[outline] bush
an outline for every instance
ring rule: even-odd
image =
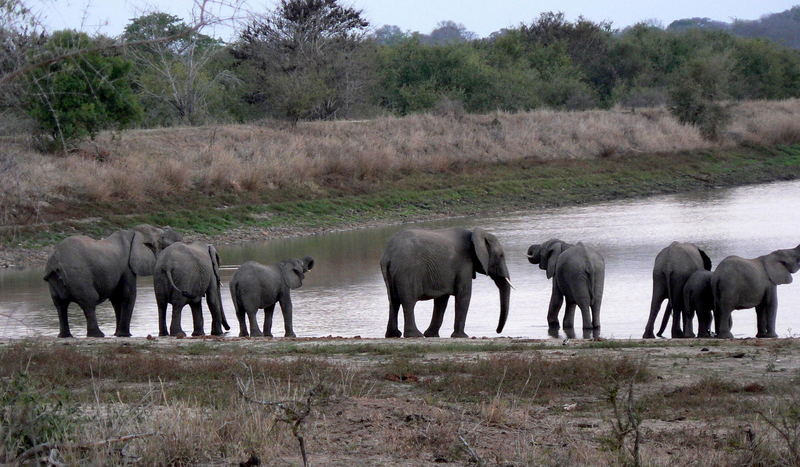
[[[695,125],[706,139],[717,140],[721,132],[730,120],[731,116],[727,107],[720,103],[725,94],[730,68],[727,57],[716,56],[701,57],[691,60],[678,72],[670,88],[670,111],[681,123]]]

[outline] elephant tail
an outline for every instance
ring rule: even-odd
[[[385,259],[381,261],[381,269],[387,292],[389,301],[391,303],[393,302],[394,296],[391,277],[390,268],[390,261]]]
[[[177,291],[181,293],[181,295],[187,298],[191,299],[195,299],[198,297],[195,297],[189,293],[187,292],[182,291],[181,289],[177,287],[173,279],[172,273],[171,269],[167,269],[166,272],[167,277],[172,287]]]

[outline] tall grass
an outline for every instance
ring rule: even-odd
[[[310,191],[323,187],[354,187],[414,172],[448,172],[523,159],[542,161],[569,159],[587,159],[642,153],[667,153],[746,144],[772,145],[800,142],[800,99],[745,102],[732,106],[733,120],[719,143],[703,140],[696,128],[679,124],[665,108],[647,109],[633,113],[614,110],[574,112],[542,110],[523,113],[502,113],[449,117],[422,115],[354,122],[341,121],[302,123],[295,126],[278,123],[129,131],[122,134],[106,134],[68,155],[42,155],[24,138],[2,138],[0,156],[0,223],[7,224],[35,223],[51,205],[67,206],[124,201],[130,203],[155,203],[164,198],[175,199],[193,191],[211,195],[260,196],[283,188]]]

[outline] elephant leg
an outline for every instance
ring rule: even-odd
[[[100,329],[97,322],[95,310],[96,306],[93,302],[86,303],[80,304],[85,316],[87,324],[87,337],[104,337],[104,333]]]
[[[137,294],[136,285],[136,278],[132,273],[127,277],[123,278],[122,282],[116,292],[116,297],[119,301],[120,305],[119,317],[114,335],[118,337],[131,337],[130,328],[130,324]]]
[[[177,337],[185,337],[186,333],[182,330],[181,319],[181,314],[184,304],[178,304],[180,305],[172,304],[172,312],[170,328],[170,336]]]
[[[687,338],[694,338],[695,336],[693,328],[693,322],[695,314],[695,310],[693,306],[685,303],[685,309],[683,313],[683,328],[682,337]]]
[[[191,311],[193,320],[193,329],[192,336],[201,336],[205,335],[204,328],[204,321],[202,313],[202,303],[199,299],[198,301],[189,303]]]
[[[444,296],[434,299],[434,305],[432,317],[429,327],[424,333],[424,337],[439,337],[439,332],[442,325],[445,312],[450,296],[445,294]]]
[[[403,336],[407,338],[412,338],[423,337],[423,335],[418,329],[416,325],[415,320],[414,310],[416,302],[411,301],[409,302],[405,302],[402,304],[404,319],[404,327]]]
[[[558,319],[558,314],[562,305],[565,297],[554,283],[552,289],[551,297],[549,303],[547,316],[548,326],[551,329],[558,329],[559,324]],[[565,315],[565,322],[567,321]]]
[[[583,329],[593,329],[593,326],[591,316],[591,309],[590,304],[588,299],[580,299],[577,303],[582,315],[582,325]]]
[[[710,332],[711,318],[711,311],[706,309],[698,308],[697,312],[698,322],[698,332],[697,336],[703,338],[711,336]]]
[[[385,338],[398,338],[402,336],[402,334],[398,327],[398,314],[400,306],[400,303],[392,300],[390,300],[389,317]]]
[[[284,322],[284,326],[285,332],[284,337],[296,337],[296,336],[293,330],[292,313],[293,309],[291,299],[288,297],[284,297],[280,302],[281,310]]]
[[[571,331],[574,327],[574,320],[575,310],[577,305],[573,302],[567,301],[565,308],[565,312],[562,324],[565,330],[570,329]],[[557,314],[556,316],[556,324],[555,329],[558,329],[557,320]],[[552,326],[547,326],[552,329]],[[560,307],[560,303],[558,306]]]
[[[655,338],[654,332],[654,327],[658,312],[660,310],[661,304],[666,297],[666,287],[658,280],[654,279],[652,296],[651,301],[650,311],[643,338]]]
[[[237,319],[239,323],[239,337],[247,337],[249,336],[247,324],[245,318],[247,314],[243,305],[239,304],[235,307],[236,315]],[[235,302],[238,298],[234,296],[233,299]]]
[[[659,330],[657,334],[656,333],[657,337],[662,337],[672,315],[672,304],[668,300]]]
[[[257,320],[257,314],[258,308],[255,308],[247,310],[247,315],[250,325],[250,335],[253,337],[264,337],[264,334],[259,327]],[[264,333],[265,331],[270,338],[271,336],[272,311],[274,310],[274,303],[270,306],[265,307],[265,314]],[[267,325],[269,325],[269,330],[267,329]]]
[[[677,303],[673,303],[672,315],[671,338],[680,338],[684,337],[683,332],[681,326],[683,318],[683,307]]]
[[[450,337],[459,338],[465,338],[469,337],[465,332],[465,323],[471,299],[471,279],[455,296],[455,315],[454,330]]]
[[[73,337],[70,330],[68,319],[68,313],[69,301],[58,299],[60,298],[53,297],[53,301],[58,313],[59,323],[59,333],[58,337],[63,338]]]
[[[592,317],[592,328],[596,330],[600,330],[600,314],[602,302],[602,297],[595,297],[593,302],[591,303]]]
[[[263,332],[263,336],[268,337],[274,337],[271,331],[273,320],[274,314],[275,304],[264,308],[264,317]]]
[[[719,338],[733,338],[733,335],[731,331],[732,325],[732,321],[731,314],[733,310],[732,306],[725,304],[721,304],[719,305],[715,304],[714,316],[716,335]]]
[[[166,323],[166,318],[167,306],[168,304],[164,298],[157,295],[156,300],[157,302],[158,316],[159,336],[168,336],[169,334],[168,329]]]
[[[776,332],[777,302],[777,290],[776,286],[773,286],[768,294],[765,306],[765,315],[766,335],[763,337],[774,338],[778,337]]]

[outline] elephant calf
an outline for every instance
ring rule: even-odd
[[[714,302],[711,284],[712,271],[698,270],[691,275],[684,286],[683,291],[683,302],[688,321],[692,322],[695,311],[697,313],[698,319],[698,337],[711,337],[710,330]],[[663,325],[661,331],[663,331]]]
[[[279,302],[283,314],[285,333],[285,337],[296,337],[292,325],[292,313],[291,290],[301,287],[306,273],[314,267],[314,258],[307,256],[301,259],[288,259],[272,265],[263,265],[253,261],[245,262],[234,274],[230,283],[230,289],[240,327],[240,336],[244,337],[248,336],[248,328],[245,319],[245,314],[250,322],[250,335],[257,337],[265,336],[272,337],[271,331],[273,314],[275,306]],[[265,312],[263,332],[259,329],[256,319],[256,311],[263,308]]]
[[[712,274],[711,283],[714,299],[714,318],[717,337],[724,338],[732,338],[731,329],[732,325],[731,314],[733,310],[755,308],[757,316],[757,337],[777,337],[775,326],[777,311],[777,285],[792,283],[792,275],[800,269],[800,245],[792,249],[781,249],[753,259],[747,259],[736,256],[729,256],[723,260]]]
[[[176,242],[166,248],[158,258],[154,270],[154,287],[158,309],[159,327],[159,336],[186,336],[181,327],[181,312],[186,303],[191,307],[193,319],[193,336],[204,335],[201,299],[204,295],[212,317],[211,335],[223,335],[222,327],[230,329],[225,316],[220,293],[219,258],[216,250],[213,246],[199,242],[188,243]],[[172,316],[168,334],[166,324],[166,310],[168,304],[172,306]]]
[[[548,279],[553,279],[552,293],[547,316],[548,324],[551,331],[558,331],[558,314],[562,304],[566,298],[566,308],[562,326],[569,335],[574,327],[574,313],[576,305],[581,308],[583,328],[600,330],[600,313],[604,284],[605,265],[603,257],[594,249],[581,243],[572,245],[557,239],[552,239],[540,244],[534,244],[529,247],[527,254],[530,263],[539,265],[539,268],[545,270]]]

